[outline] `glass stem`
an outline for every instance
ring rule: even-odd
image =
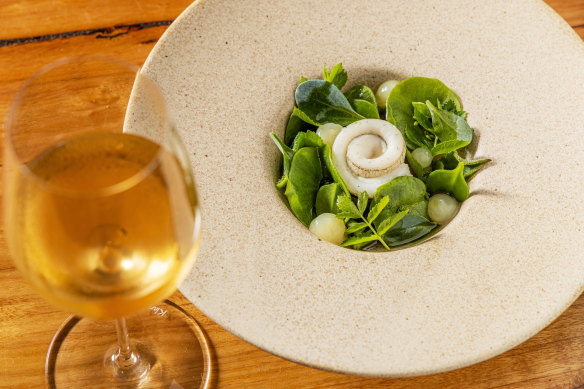
[[[132,366],[139,362],[139,357],[132,350],[130,346],[129,340],[129,336],[128,332],[125,318],[121,317],[116,319],[116,326],[119,350],[116,358],[117,360],[116,362],[120,369],[124,370],[128,370],[132,368]]]
[[[111,374],[119,380],[127,382],[143,379],[146,376],[150,368],[150,363],[140,355],[136,349],[131,347],[125,318],[116,318],[116,325],[118,345],[110,349],[106,355],[105,360],[105,365],[106,369],[111,369]]]

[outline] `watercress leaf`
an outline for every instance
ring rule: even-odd
[[[468,144],[472,139],[472,130],[463,118],[454,113],[436,108],[430,101],[426,101],[426,105],[428,106],[432,120],[433,131],[440,141],[444,142],[454,140],[462,141]]]
[[[307,131],[298,133],[294,140],[292,150],[296,152],[303,147],[322,147],[324,144],[322,140],[315,132],[311,131]]]
[[[322,153],[326,168],[335,182],[340,185],[344,193],[348,196],[350,196],[350,192],[347,187],[334,165],[332,158],[332,153],[330,145],[326,144],[322,147]]]
[[[299,117],[295,111],[293,111],[287,123],[284,135],[284,140],[285,144],[290,146],[299,132],[309,130],[314,130],[314,126],[306,122]]]
[[[293,110],[293,114],[294,114],[303,121],[313,126],[317,126],[317,124],[307,115],[299,109],[296,107],[294,107]]]
[[[383,239],[386,244],[390,246],[397,246],[412,242],[428,234],[437,225],[424,218],[416,215],[406,214],[383,235]]]
[[[356,112],[360,114],[366,118],[378,119],[380,118],[378,109],[376,105],[369,102],[365,100],[359,99],[355,99],[350,102],[354,108]]]
[[[313,209],[317,192],[319,188],[319,184],[322,178],[322,171],[318,148],[312,147],[304,147],[296,152],[292,160],[285,192],[287,198],[291,209],[295,216],[304,224],[308,226],[312,220],[313,216]]]
[[[425,179],[426,171],[427,169],[422,168],[422,167],[419,163],[412,155],[410,151],[406,149],[406,160],[408,164],[413,171],[415,176],[420,179]]]
[[[373,234],[363,234],[361,235],[356,235],[349,238],[342,243],[341,246],[345,247],[363,243],[370,242],[377,240],[377,236]]]
[[[294,151],[290,148],[273,132],[271,131],[270,136],[275,143],[278,148],[281,152],[283,156],[283,176],[280,180],[280,182],[287,179],[289,172],[292,159],[294,155]]]
[[[352,218],[356,219],[361,218],[362,215],[357,207],[353,202],[350,196],[345,195],[337,196],[337,205],[343,215],[347,215],[345,217]],[[339,214],[336,215],[339,217]]]
[[[352,101],[358,99],[367,101],[376,106],[376,100],[375,95],[372,89],[365,85],[358,85],[353,87],[346,92],[345,95],[349,102],[352,104]]]
[[[368,215],[367,219],[370,223],[374,222],[386,206],[388,205],[389,201],[389,196],[384,196],[374,205],[372,206]]]
[[[366,191],[362,191],[358,197],[358,200],[357,205],[358,209],[361,214],[365,214],[364,213],[368,204],[368,195]]]
[[[317,193],[315,202],[315,206],[316,214],[319,215],[323,213],[331,213],[336,214],[340,212],[336,202],[338,196],[342,194],[342,190],[339,184],[335,183],[332,183],[321,186]]]
[[[364,229],[368,226],[367,223],[363,222],[358,222],[360,223],[354,223],[347,228],[345,232],[347,234],[351,234],[360,231]]]
[[[432,117],[430,111],[428,107],[425,103],[419,102],[413,102],[413,114],[415,121],[427,131],[433,132],[432,121]]]
[[[380,235],[384,235],[387,231],[403,218],[407,213],[408,215],[409,210],[405,210],[394,214],[383,220],[382,220],[377,229],[377,233]]]
[[[431,194],[442,193],[450,193],[460,202],[462,202],[468,198],[469,194],[469,190],[463,174],[464,168],[464,163],[460,162],[454,170],[437,170],[432,172],[428,175],[427,184],[428,190]]]
[[[329,73],[327,72],[326,65],[323,69],[323,80],[331,83],[335,85],[338,89],[342,89],[346,82],[348,78],[346,71],[342,68],[342,62],[333,67]]]
[[[327,123],[335,123],[344,126],[358,120],[365,119],[362,115],[354,111],[347,99],[339,89],[331,83],[323,80],[309,80],[299,85],[295,92],[295,98],[298,109],[302,111],[314,123],[321,125]]]
[[[439,143],[431,149],[432,156],[435,156],[452,152],[468,145],[469,141],[453,140],[445,141]]]
[[[420,77],[412,77],[402,81],[393,88],[388,97],[387,104],[387,119],[395,125],[403,134],[409,149],[417,147],[424,146],[431,148],[432,144],[428,142],[423,133],[423,129],[419,127],[416,129],[415,123],[413,102],[418,102],[435,101],[439,100],[446,104],[452,103],[457,110],[461,109],[460,102],[455,94],[439,80],[435,79]]]

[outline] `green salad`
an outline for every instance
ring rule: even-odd
[[[447,223],[457,214],[460,204],[469,197],[468,181],[484,166],[488,159],[463,159],[458,151],[469,145],[473,138],[473,131],[466,121],[466,115],[456,94],[436,78],[412,77],[401,81],[389,80],[383,83],[374,91],[366,85],[357,85],[343,92],[348,77],[340,62],[330,70],[323,68],[323,79],[311,80],[302,77],[295,91],[295,104],[281,140],[273,131],[270,135],[282,154],[282,175],[275,186],[283,192],[294,215],[314,233],[322,239],[354,249],[368,249],[378,246],[387,249],[420,241],[438,227]]]

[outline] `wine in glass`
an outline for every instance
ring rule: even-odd
[[[159,88],[135,66],[107,57],[81,57],[61,60],[45,67],[26,82],[17,95],[9,112],[6,123],[4,209],[6,234],[9,248],[18,269],[42,296],[58,307],[75,314],[66,321],[53,339],[46,361],[46,379],[48,387],[176,387],[206,387],[210,379],[210,354],[206,337],[193,318],[175,304],[163,300],[173,293],[193,265],[200,238],[200,213],[188,158]],[[117,331],[102,319],[115,319]]]

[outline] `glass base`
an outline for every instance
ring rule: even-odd
[[[131,347],[139,355],[146,370],[132,375],[129,379],[116,375],[111,365],[112,357],[118,350],[115,325],[113,321],[102,321],[72,316],[65,321],[54,337],[48,352],[45,369],[47,388],[140,388],[201,389],[209,387],[211,375],[211,353],[208,340],[202,330],[191,316],[174,303],[167,300],[142,313],[126,318]]]

